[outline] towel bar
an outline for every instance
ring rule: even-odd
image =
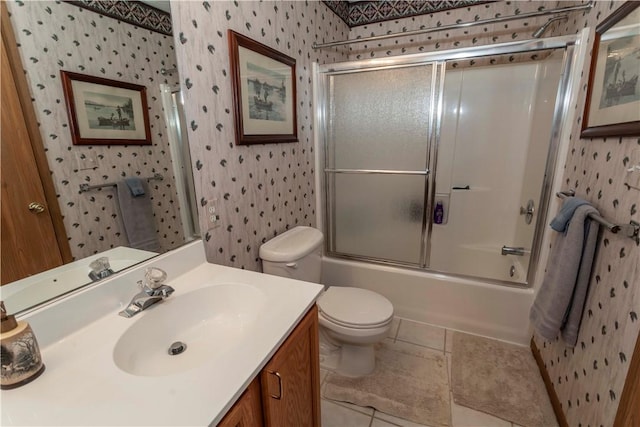
[[[592,213],[588,215],[588,217],[604,226],[610,231],[614,233],[618,233],[620,232],[625,236],[633,239],[638,244],[640,244],[640,223],[633,221],[626,225],[624,224],[616,224],[604,219],[602,216]],[[562,199],[575,196],[575,190],[569,190],[567,191],[561,191],[555,194],[556,196]]]
[[[86,192],[91,190],[106,187],[115,186],[118,184],[114,183],[108,183],[95,185],[91,185],[84,183],[86,184],[81,184],[79,185],[80,189],[80,192]],[[163,180],[164,178],[161,174],[157,173],[155,173],[153,177],[142,178],[144,179],[149,180]]]

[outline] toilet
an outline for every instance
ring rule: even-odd
[[[337,371],[343,376],[358,377],[371,373],[375,367],[375,354],[374,345],[386,337],[390,328],[393,316],[393,306],[388,299],[374,292],[364,289],[352,287],[333,286],[328,288],[317,300],[321,340],[328,339],[328,345],[337,347],[339,352]],[[279,235],[262,245],[259,251],[264,273],[316,283],[320,283],[323,234],[313,227],[299,226]]]

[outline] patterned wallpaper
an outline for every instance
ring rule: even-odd
[[[184,94],[197,197],[203,210],[213,202],[220,219],[218,228],[210,229],[206,222],[207,215],[200,214],[200,226],[203,231],[208,261],[216,263],[260,271],[258,251],[260,244],[296,225],[315,225],[315,209],[313,128],[311,62],[335,62],[346,59],[346,54],[334,49],[315,51],[310,47],[314,41],[321,43],[348,37],[348,27],[321,2],[200,1],[171,3],[177,57]],[[227,34],[229,28],[296,59],[298,132],[299,142],[244,146],[235,146],[234,123]]]
[[[609,426],[613,424],[640,327],[640,247],[631,239],[604,231],[601,235],[577,346],[573,349],[566,348],[561,341],[547,342],[535,336],[536,343],[541,353],[570,426]],[[628,188],[623,184],[632,178],[626,171],[631,162],[640,162],[640,138],[579,138],[588,74],[588,65],[584,70],[581,86],[582,94],[580,103],[576,107],[580,114],[573,125],[570,150],[565,166],[564,189],[575,188],[578,195],[590,201],[604,217],[618,223],[628,224],[630,220],[640,221],[640,191]],[[557,29],[556,34],[574,33],[587,26],[594,28],[623,3],[607,1],[596,3],[596,7],[587,14],[576,15]]]
[[[178,246],[184,240],[179,215],[159,88],[160,83],[178,84],[178,77],[161,77],[160,68],[175,68],[176,62],[172,38],[100,15],[67,3],[44,1],[12,1],[7,3],[40,126],[44,144],[73,256],[77,259],[118,246],[127,245],[114,188],[79,193],[79,185],[83,183],[96,184],[117,181],[130,176],[152,176],[156,172],[163,174],[165,181],[150,181],[154,218],[161,246],[164,251]],[[143,85],[147,87],[150,120],[153,146],[72,146],[64,97],[60,80],[60,69]],[[97,158],[99,168],[80,170],[78,159],[81,155]]]

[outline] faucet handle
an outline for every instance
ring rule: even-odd
[[[145,271],[144,285],[151,289],[155,289],[162,285],[164,281],[165,281],[167,277],[167,273],[161,269],[154,267],[148,267]]]

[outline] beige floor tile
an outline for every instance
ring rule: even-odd
[[[398,424],[394,424],[378,419],[375,418],[372,420],[371,427],[395,427],[399,426]]]
[[[439,350],[444,351],[445,329],[404,319],[402,319],[400,323],[396,340],[407,342]]]
[[[321,423],[322,427],[369,427],[371,420],[371,416],[358,412],[336,404],[330,401],[323,399],[321,402]]]
[[[375,423],[378,419],[389,424],[380,424],[380,426],[394,425],[404,427],[430,427],[425,425],[416,423],[384,413],[379,411],[375,411],[374,417],[372,426],[376,425]]]
[[[443,355],[442,350],[437,350],[433,348],[425,347],[423,346],[402,341],[396,341],[394,344],[391,340],[385,339],[383,342],[388,348],[408,354],[420,357],[431,357],[435,354]]]
[[[452,412],[452,427],[512,427],[510,422],[476,410],[459,405],[457,405],[451,398]]]
[[[447,329],[445,333],[445,352],[449,352],[449,354],[452,350],[453,338],[454,331],[450,330]]]
[[[374,409],[370,407],[364,407],[349,403],[340,401],[336,401],[328,399],[327,400],[329,401],[336,404],[364,414],[367,415],[372,416],[374,412]]]

